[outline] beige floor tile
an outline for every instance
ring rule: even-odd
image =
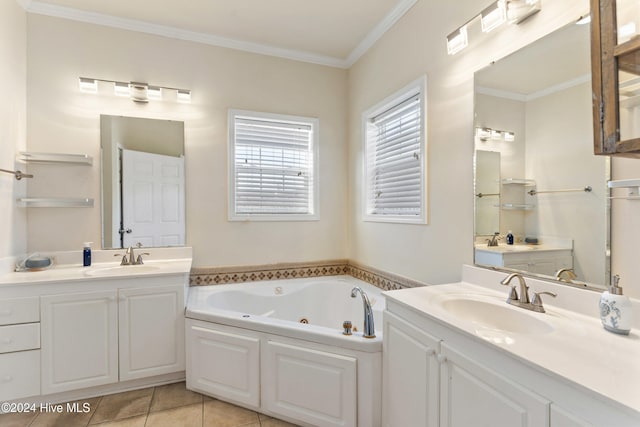
[[[153,388],[146,388],[148,389],[137,390],[111,395],[103,396],[90,422],[92,424],[129,418],[138,415],[146,415],[149,409],[153,393]]]
[[[147,416],[146,427],[174,427],[178,426],[183,427],[201,427],[203,424],[203,407],[202,403],[198,403],[190,405],[151,413]]]
[[[5,427],[27,427],[35,419],[38,414],[37,412],[25,412],[23,413],[12,413],[0,414],[0,426]]]
[[[67,407],[67,403],[62,404],[62,412],[41,412],[30,425],[30,427],[82,427],[87,426],[101,399],[100,396],[96,398],[88,399],[72,402]],[[87,408],[83,404],[88,404]]]
[[[204,403],[204,427],[236,427],[254,423],[259,425],[260,421],[256,412],[217,400],[213,400]]]
[[[96,423],[95,427],[144,427],[147,420],[147,415],[140,415],[134,417],[122,419],[117,421],[113,421],[97,424]]]
[[[187,390],[184,382],[155,387],[150,411],[152,412],[179,407],[197,403],[203,403],[203,395],[192,391]]]
[[[297,427],[297,425],[281,420],[273,418],[269,418],[267,419],[261,419],[261,427]]]

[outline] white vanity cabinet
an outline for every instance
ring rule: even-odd
[[[539,274],[554,276],[557,271],[564,268],[573,269],[573,253],[571,249],[537,250],[517,250],[505,251],[488,247],[475,248],[475,260],[476,264],[509,268]]]
[[[160,287],[120,289],[118,293],[119,367],[119,380],[122,381],[181,371],[185,369],[184,341],[184,284]]]
[[[41,297],[42,337],[42,395],[176,372],[184,370],[184,284],[160,286],[118,288],[118,282],[113,282],[114,289],[102,291],[48,295]],[[136,280],[129,280],[132,285]]]
[[[437,356],[440,350],[440,340],[419,329],[388,311],[384,313],[383,332],[383,423],[384,427],[403,426],[416,426],[437,427],[439,416],[439,364],[437,360]]]
[[[387,310],[384,315],[384,338],[383,377],[384,383],[383,420],[386,427],[422,426],[459,427],[478,426],[503,427],[638,427],[640,418],[627,408],[557,374],[544,370],[533,363],[511,355],[504,347],[507,343],[491,344],[490,338],[498,341],[505,338],[498,333],[484,340],[458,329],[439,318],[432,317],[416,308],[428,295],[403,291],[386,292]],[[580,363],[581,361],[567,357],[565,363]],[[479,326],[486,335],[492,332]],[[394,300],[394,292],[399,292],[398,299]],[[436,383],[438,392],[432,392]]]
[[[393,303],[384,314],[383,387],[383,418],[385,427],[419,426],[432,427],[462,427],[475,426],[508,427],[529,426],[548,427],[548,402],[537,395],[522,388],[512,381],[476,362],[454,347],[424,331],[429,329],[426,324],[412,313],[393,312]],[[405,316],[414,320],[405,320]]]
[[[47,394],[107,384],[118,381],[118,340],[117,317],[117,290],[42,296],[41,301],[42,335],[42,393]]]
[[[440,389],[440,427],[466,427],[470,426],[505,427],[549,426],[548,401],[519,385],[514,381],[499,374],[476,362],[470,357],[443,342],[438,357],[441,362]]]
[[[40,393],[40,313],[38,297],[26,297],[24,298],[14,298],[0,299],[0,402],[29,396]]]

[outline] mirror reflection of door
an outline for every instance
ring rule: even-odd
[[[121,149],[121,188],[122,202],[120,209],[121,226],[119,232],[123,247],[135,246],[138,242],[148,247],[185,245],[185,228],[184,205],[185,201],[184,178],[184,157],[176,157],[123,149]]]
[[[500,153],[494,151],[476,150],[476,217],[476,224],[475,225],[476,235],[490,236],[494,233],[500,231],[499,219],[500,215],[499,207],[500,203]]]

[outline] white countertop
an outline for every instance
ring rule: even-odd
[[[135,253],[150,252],[149,256],[144,256],[144,264],[140,266],[120,266],[120,261],[114,261],[114,254],[124,251],[102,250],[93,251],[94,262],[89,267],[83,267],[81,263],[70,263],[69,260],[82,260],[82,251],[46,254],[55,257],[58,261],[52,267],[38,271],[25,271],[17,272],[6,269],[0,272],[0,287],[20,285],[39,285],[49,283],[53,283],[94,280],[100,280],[131,277],[149,277],[176,274],[189,274],[191,267],[191,248],[143,248]],[[5,263],[6,267],[12,263]]]
[[[535,252],[551,251],[572,250],[572,248],[567,246],[552,244],[519,244],[509,245],[501,243],[497,246],[488,246],[485,242],[484,244],[475,244],[475,250],[496,253],[526,252],[536,251]]]
[[[459,331],[479,341],[483,341],[499,350],[507,353],[536,368],[545,370],[608,399],[616,401],[640,414],[640,337],[638,329],[633,329],[628,336],[614,334],[604,330],[597,314],[597,300],[600,294],[592,292],[582,298],[589,300],[595,299],[593,315],[578,312],[565,309],[552,305],[557,301],[546,298],[544,303],[547,313],[536,313],[504,303],[507,293],[506,287],[501,292],[471,283],[463,282],[385,292],[386,297],[423,314],[434,321]],[[506,307],[543,320],[554,327],[552,332],[532,334],[511,332],[494,334],[463,318],[454,315],[437,303],[450,295],[462,295],[469,296],[479,295],[502,303]],[[564,291],[559,285],[547,284],[554,287],[554,291],[560,293]],[[576,289],[565,288],[570,294]],[[492,274],[487,272],[480,275]],[[559,301],[563,300],[559,294]]]

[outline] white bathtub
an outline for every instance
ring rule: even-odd
[[[382,342],[382,313],[386,304],[380,289],[349,276],[330,276],[326,277],[267,281],[227,285],[198,286],[190,288],[186,313],[187,383],[188,388],[302,425],[317,426],[380,426]],[[363,338],[364,309],[361,296],[350,298],[351,289],[357,285],[366,292],[373,305],[376,338]],[[343,335],[342,323],[349,319],[357,330],[350,336]]]

